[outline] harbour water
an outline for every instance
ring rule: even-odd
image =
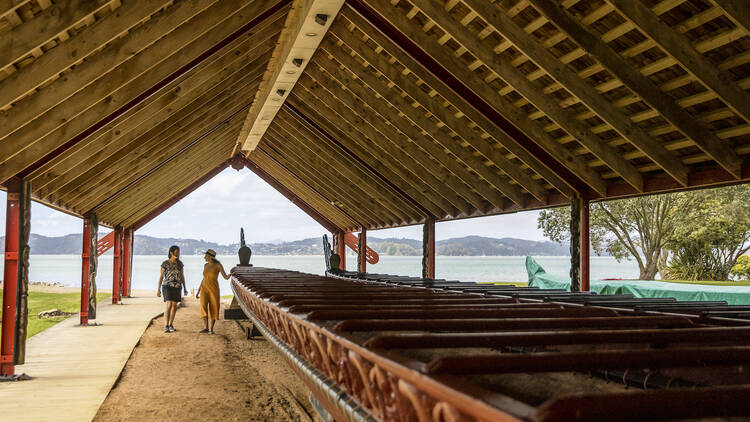
[[[453,280],[470,281],[527,281],[524,256],[493,256],[489,257],[473,256],[460,257],[438,256],[436,260],[437,277]],[[30,281],[58,282],[68,286],[80,286],[81,258],[76,255],[31,255],[30,260]],[[324,257],[319,256],[253,256],[252,263],[256,266],[281,268],[317,274],[324,274]],[[618,262],[612,257],[591,257],[591,279],[614,278],[632,279],[638,277],[638,266],[633,260]],[[158,282],[160,264],[167,257],[150,255],[146,256],[134,256],[133,269],[133,289],[155,290]],[[380,262],[375,265],[368,265],[368,271],[380,273],[419,276],[421,272],[421,256],[380,256]],[[181,259],[185,265],[185,273],[188,289],[197,288],[202,278],[203,256],[183,255]],[[569,273],[569,257],[545,257],[534,257],[549,273],[563,276]],[[101,289],[112,288],[112,255],[100,256],[97,284]],[[227,271],[238,262],[237,256],[219,256]],[[229,282],[220,277],[221,294],[230,294]],[[354,271],[357,257],[347,256],[347,267]]]

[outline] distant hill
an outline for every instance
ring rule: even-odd
[[[447,239],[436,242],[437,254],[451,256],[521,256],[525,255],[544,256],[563,256],[569,254],[568,247],[549,241],[535,241],[512,238],[501,239],[477,236]],[[188,255],[199,254],[209,248],[214,249],[219,255],[234,255],[240,244],[221,245],[217,243],[194,239],[164,238],[136,235],[134,245],[136,255],[165,255],[170,245],[179,245],[182,253]],[[288,242],[256,243],[247,245],[258,255],[321,255],[323,251],[321,238],[309,238]],[[81,234],[73,234],[57,237],[49,237],[33,234],[30,237],[31,254],[81,254]],[[368,245],[381,255],[400,256],[418,256],[422,254],[421,240],[402,238],[380,238],[368,236]],[[4,246],[4,237],[0,237],[0,251]]]

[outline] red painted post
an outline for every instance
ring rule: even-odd
[[[366,273],[366,265],[367,261],[366,256],[366,248],[367,244],[366,237],[366,232],[367,232],[366,228],[362,227],[359,237],[358,254],[358,271],[361,273]]]
[[[337,232],[337,253],[340,257],[340,268],[342,271],[346,271],[346,246],[344,238],[345,234],[344,232]]]
[[[580,250],[580,267],[581,291],[590,291],[590,231],[589,218],[590,204],[588,198],[581,198],[581,216],[580,231],[581,235]]]
[[[133,232],[132,228],[124,229],[122,257],[122,272],[121,293],[121,297],[130,297],[130,283],[132,256],[132,240]]]
[[[119,304],[121,301],[121,291],[122,267],[122,251],[123,235],[122,228],[118,226],[114,231],[114,245],[113,268],[112,302],[114,304]]]
[[[435,220],[432,218],[427,218],[424,224],[423,233],[423,266],[422,277],[433,279],[435,278]]]
[[[13,360],[15,344],[16,304],[18,284],[19,258],[18,254],[20,231],[20,180],[14,178],[8,181],[7,186],[8,190],[6,204],[6,223],[3,288],[2,315],[2,335],[0,349],[0,375],[14,375],[14,367]]]
[[[89,272],[91,247],[90,232],[90,222],[88,217],[84,216],[83,223],[82,250],[82,261],[81,284],[81,297],[80,320],[81,325],[88,325],[89,294]]]

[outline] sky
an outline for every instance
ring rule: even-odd
[[[288,241],[320,236],[327,231],[283,196],[248,169],[237,171],[229,167],[139,230],[137,234],[158,237],[192,238],[224,244],[239,243],[239,229],[244,226],[247,243]],[[538,211],[529,211],[519,213],[466,219],[436,224],[436,240],[473,235],[502,238],[511,237],[533,240],[545,240],[543,234],[536,226]],[[31,232],[46,236],[60,236],[72,233],[80,233],[82,224],[80,219],[60,212],[35,202],[32,206]],[[422,225],[401,228],[368,231],[369,236],[422,239]],[[5,234],[5,192],[0,191],[0,236]],[[103,234],[109,230],[103,229],[99,232]]]

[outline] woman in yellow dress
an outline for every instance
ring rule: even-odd
[[[204,267],[202,283],[199,288],[196,296],[200,299],[201,317],[204,321],[204,329],[199,332],[213,334],[214,325],[219,315],[220,292],[218,282],[218,278],[219,272],[225,279],[229,279],[222,265],[216,258],[216,253],[213,249],[208,249],[204,256],[206,263]]]

